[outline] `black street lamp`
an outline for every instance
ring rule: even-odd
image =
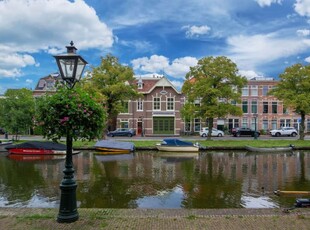
[[[80,217],[77,210],[76,193],[77,184],[74,178],[74,171],[72,159],[72,148],[73,144],[71,132],[68,127],[66,137],[66,152],[65,169],[63,170],[64,176],[62,181],[60,185],[61,192],[59,212],[56,220],[60,223],[68,223],[75,222]],[[54,56],[56,60],[60,73],[61,77],[65,82],[68,89],[72,89],[77,81],[79,81],[85,67],[87,63],[81,56],[76,54],[76,48],[71,40],[70,46],[66,46],[67,50],[67,54],[57,55]]]
[[[257,120],[258,114],[254,114],[255,128],[254,136],[254,140],[257,140],[258,139],[257,126]]]

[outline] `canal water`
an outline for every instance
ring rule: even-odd
[[[246,152],[231,151],[223,152],[216,151],[182,154],[137,151],[133,154],[117,156],[107,156],[97,155],[93,152],[83,152],[73,157],[75,176],[78,185],[77,190],[78,207],[83,208],[159,208],[163,209],[198,208],[265,208],[290,207],[294,205],[295,197],[279,197],[272,194],[276,190],[305,190],[310,191],[310,152],[298,151],[291,153],[250,154]],[[34,158],[12,159],[1,155],[0,160],[0,207],[48,207],[53,208],[59,206],[60,191],[59,186],[63,176],[64,159],[38,159]]]

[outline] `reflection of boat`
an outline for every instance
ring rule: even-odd
[[[66,145],[58,143],[52,142],[32,141],[28,141],[30,142],[25,142],[20,144],[12,145],[7,146],[6,148],[9,153],[9,154],[26,155],[65,155],[66,153]],[[74,150],[73,154],[79,153],[75,151]]]
[[[194,144],[190,142],[184,141],[177,139],[162,139],[164,140],[160,143],[156,144],[157,149],[161,151],[176,152],[195,152],[199,151],[199,146],[198,144]]]
[[[7,142],[0,141],[0,152],[6,152],[8,151],[4,148],[6,147],[13,144],[13,142],[11,141],[5,141]]]
[[[294,147],[295,146],[289,145],[291,146],[283,147],[270,147],[264,148],[248,146],[245,146],[245,149],[252,152],[282,152],[293,151]]]
[[[134,144],[130,142],[113,141],[109,140],[100,140],[99,142],[98,140],[94,146],[97,152],[96,154],[109,154],[107,155],[116,154],[127,154],[134,151],[135,149]]]
[[[65,159],[66,156],[64,155],[31,155],[27,154],[29,155],[10,154],[8,157],[11,159],[18,161],[37,161],[54,160],[61,160]]]
[[[188,152],[184,153],[172,152],[160,152],[156,154],[156,156],[164,158],[172,158],[170,157],[177,158],[196,158],[200,155],[199,154],[198,152]]]
[[[310,195],[310,191],[289,191],[281,190],[277,190],[273,192],[275,193],[273,194],[280,196],[280,195],[297,196],[295,195],[300,196],[308,196]]]
[[[127,154],[116,154],[114,153],[110,155],[105,155],[101,154],[99,155],[95,155],[95,157],[98,161],[105,162],[113,161],[117,161],[132,160],[134,157],[133,153]]]
[[[165,161],[167,163],[175,163],[182,162],[190,160],[198,159],[199,155],[199,153],[197,152],[181,152],[183,153],[175,152],[160,152],[158,153],[153,156],[158,157],[159,157]]]

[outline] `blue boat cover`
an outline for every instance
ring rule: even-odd
[[[162,144],[162,145],[175,146],[193,146],[193,143],[185,141],[184,141],[177,139],[163,139]]]
[[[98,140],[94,146],[94,147],[98,147],[114,149],[129,150],[134,151],[134,147],[135,148],[133,143],[129,142],[114,141],[108,140],[100,140],[99,142]]]
[[[34,141],[30,141],[19,144],[10,145],[4,148],[9,149],[18,148],[29,149],[40,149],[57,150],[66,150],[66,145],[54,142],[50,142]]]

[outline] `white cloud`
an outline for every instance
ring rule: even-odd
[[[153,55],[149,58],[145,57],[132,60],[131,62],[133,66],[133,69],[138,69],[145,72],[159,72],[168,67],[169,65],[169,60],[167,57],[155,55]]]
[[[33,82],[33,80],[31,79],[26,79],[26,83],[28,84],[32,84]]]
[[[310,0],[296,0],[296,3],[294,4],[294,8],[297,13],[302,16],[305,16],[310,17]]]
[[[193,37],[197,37],[201,35],[205,35],[208,34],[211,29],[211,28],[206,25],[202,26],[185,26],[181,28],[185,30],[186,30],[186,37],[190,38]]]
[[[293,55],[297,55],[310,47],[310,39],[304,39],[296,37],[281,37],[280,35],[272,34],[268,34],[264,35],[244,36],[244,35],[228,37],[227,41],[229,46],[228,51],[230,58],[237,64],[240,69],[254,69],[258,66],[281,58],[288,57]]]
[[[302,29],[304,30],[297,30],[297,35],[300,36],[309,36],[310,34],[310,30],[306,29]]]
[[[104,23],[100,21],[94,9],[90,7],[82,0],[71,1],[65,0],[26,0],[9,0],[5,1],[0,1],[0,29],[1,33],[0,40],[0,59],[5,61],[5,64],[0,64],[1,72],[7,74],[1,76],[12,76],[16,67],[19,73],[21,68],[30,65],[35,65],[35,59],[30,55],[43,51],[53,55],[63,50],[65,45],[69,45],[70,40],[74,40],[75,44],[79,50],[94,48],[104,49],[112,46],[113,42],[113,32]]]
[[[184,57],[182,58],[178,58],[173,60],[173,61],[165,70],[166,73],[171,76],[177,78],[184,78],[187,72],[188,73],[190,69],[190,67],[197,65],[198,61],[196,58],[192,57]]]
[[[308,58],[305,58],[305,61],[309,63],[310,63],[310,57],[306,57]]]
[[[132,60],[131,62],[133,66],[134,71],[135,70],[152,73],[155,72],[160,72],[158,73],[164,72],[170,76],[176,78],[184,78],[186,73],[190,70],[189,66],[194,66],[196,65],[198,61],[196,58],[192,57],[188,57],[178,58],[174,60],[173,60],[171,64],[168,58],[163,56],[153,55],[149,58],[145,57]]]
[[[246,77],[247,79],[260,78],[264,78],[264,75],[256,72],[253,70],[239,70],[239,74]]]
[[[270,6],[271,4],[276,3],[281,4],[283,0],[255,0],[261,7]]]

